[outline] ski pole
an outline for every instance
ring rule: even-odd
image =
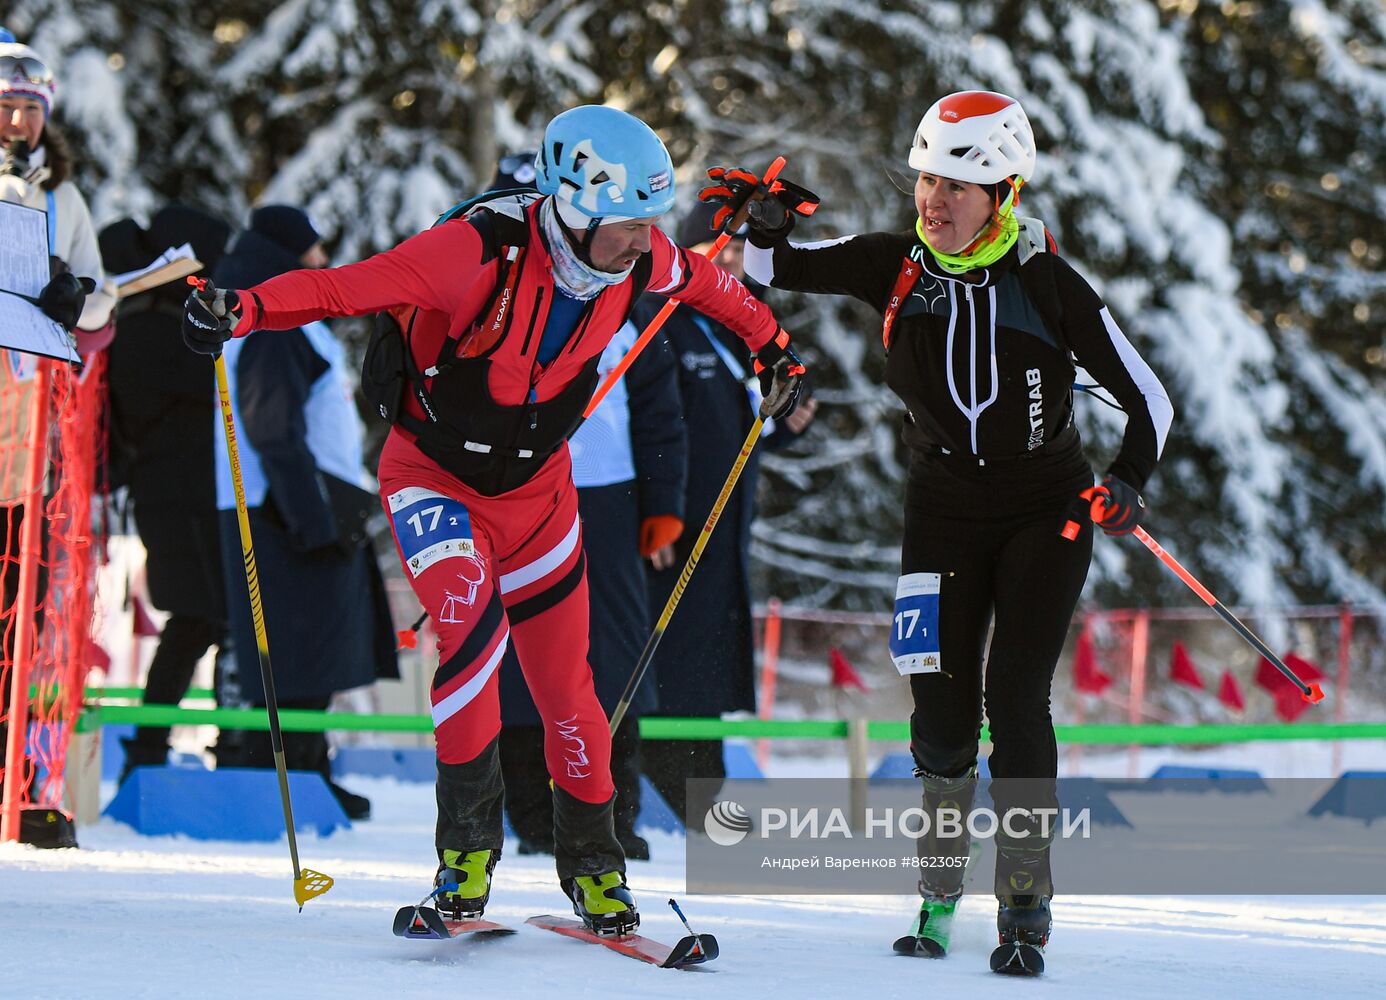
[[[602,383],[589,402],[583,414],[584,419],[590,417],[605,396],[622,376],[680,303],[678,299],[669,299],[652,320]],[[714,259],[732,238],[734,233],[745,221],[750,205],[749,200],[724,227],[721,233],[704,255],[709,260]],[[784,157],[777,157],[763,175],[763,183],[769,185],[779,174],[786,162]]]
[[[213,358],[222,419],[235,495],[238,525],[261,674],[266,700],[272,752],[276,770],[294,877],[294,896],[301,910],[307,900],[326,892],[333,886],[333,878],[319,872],[300,868],[285,757],[259,584],[246,503],[225,365],[222,355],[219,351]],[[208,280],[189,277],[187,282],[203,292],[216,291]]]
[[[758,413],[687,560],[632,674],[611,716],[610,731],[614,735],[625,715],[637,689],[646,672],[671,618],[696,567],[726,504],[762,431],[765,417],[763,413]]]
[[[1234,615],[1157,541],[1143,527],[1137,526],[1132,533],[1139,540],[1248,643],[1265,657],[1275,668],[1298,688],[1304,701],[1314,704],[1323,700],[1324,695],[1318,682],[1306,683],[1289,667],[1246,625]],[[1090,501],[1087,511],[1092,520],[1100,523],[1106,504],[1104,491],[1094,485],[1078,495],[1083,499]],[[1083,516],[1072,511],[1061,534],[1065,539],[1074,540],[1081,525],[1073,518]]]

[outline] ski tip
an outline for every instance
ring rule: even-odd
[[[907,935],[897,939],[893,945],[893,949],[896,954],[906,956],[937,958],[945,957],[947,950],[937,942],[931,939]]]
[[[665,968],[684,968],[695,965],[701,965],[719,958],[720,947],[715,937],[710,934],[688,935],[680,940],[670,949],[670,954],[660,965]]]
[[[993,972],[1004,975],[1031,977],[1042,975],[1045,966],[1042,951],[1033,945],[1021,943],[1007,943],[999,946],[991,953],[990,966]]]

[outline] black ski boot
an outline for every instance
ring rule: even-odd
[[[450,920],[472,920],[480,918],[488,901],[492,872],[499,856],[499,851],[482,850],[465,853],[446,849],[442,851],[443,860],[435,877],[435,907],[444,918]]]
[[[601,935],[622,935],[632,933],[639,927],[640,917],[632,894],[627,886],[624,872],[615,870],[591,876],[578,876],[561,880],[562,888],[572,901],[574,911],[593,933]]]
[[[1015,895],[998,898],[999,906],[997,920],[999,945],[992,953],[990,962],[991,970],[1001,974],[1023,976],[1039,976],[1044,970],[1043,954],[1052,926],[1049,897],[1041,895]]]
[[[440,865],[435,881],[436,908],[446,919],[465,920],[480,918],[488,899],[492,872],[500,856],[503,843],[502,808],[503,789],[497,744],[494,739],[471,761],[459,764],[438,762],[436,792],[438,815],[435,837]]]
[[[603,803],[589,803],[579,800],[559,786],[553,792],[555,826],[554,831],[556,865],[561,887],[572,903],[574,911],[593,933],[604,935],[629,934],[639,926],[639,914],[625,880],[625,857],[614,830],[614,796]]]

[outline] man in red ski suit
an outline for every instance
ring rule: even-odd
[[[294,328],[323,317],[386,313],[368,353],[363,389],[394,422],[379,463],[380,488],[406,574],[437,630],[440,662],[430,691],[438,754],[438,909],[455,918],[480,916],[502,844],[497,668],[510,641],[545,725],[545,756],[554,785],[556,862],[561,883],[579,915],[597,932],[626,932],[639,924],[613,829],[609,726],[595,695],[588,662],[588,597],[577,498],[566,444],[595,388],[597,360],[644,289],[680,299],[735,331],[755,353],[773,417],[793,410],[804,370],[771,312],[731,275],[678,247],[653,224],[674,205],[672,162],[658,137],[642,122],[614,109],[590,105],[570,110],[550,122],[536,164],[539,194],[504,194],[459,207],[430,229],[362,262],[331,269],[292,272],[246,290],[195,293],[188,298],[184,331],[192,349],[214,354],[225,340],[258,329]]]

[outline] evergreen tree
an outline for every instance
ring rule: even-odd
[[[1386,564],[1374,556],[1386,539],[1386,432],[1383,243],[1386,191],[1379,164],[1386,125],[1386,17],[1376,0],[1269,0],[1208,5],[1186,0],[719,0],[570,4],[560,0],[230,0],[211,11],[180,0],[115,5],[87,0],[20,0],[8,25],[57,60],[66,80],[61,116],[88,152],[80,179],[102,222],[173,196],[198,201],[241,221],[249,204],[270,199],[306,206],[341,262],[361,257],[425,228],[446,207],[486,186],[498,154],[534,147],[549,117],[579,102],[611,102],[649,121],[670,144],[685,209],[713,162],[763,167],[777,154],[787,157],[786,175],[823,195],[824,208],[795,234],[805,239],[909,226],[913,220],[905,158],[917,119],[938,96],[962,88],[992,88],[1020,98],[1038,132],[1041,161],[1020,211],[1043,219],[1165,382],[1178,413],[1162,466],[1148,487],[1150,529],[1230,604],[1384,599]],[[905,454],[898,440],[901,405],[884,386],[879,317],[858,303],[769,292],[770,300],[806,351],[822,407],[815,431],[788,453],[767,457],[755,551],[769,591],[797,601],[851,608],[882,608],[897,576]],[[1188,592],[1134,541],[1100,540],[1088,597],[1110,603],[1188,603]],[[1115,450],[1125,418],[1080,394],[1077,417],[1099,472]]]

